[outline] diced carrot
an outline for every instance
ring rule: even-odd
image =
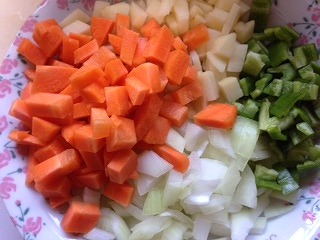
[[[114,126],[111,129],[110,135],[107,137],[106,142],[106,148],[108,152],[111,152],[126,149],[130,149],[136,144],[137,140],[136,136],[134,123],[131,119],[119,116],[113,115],[110,118]]]
[[[33,116],[41,117],[64,118],[69,115],[72,110],[73,106],[73,102],[71,96],[53,93],[43,93],[39,92],[41,93],[35,93],[33,94],[28,98],[24,100],[29,113]]]
[[[64,67],[73,68],[74,66],[61,61],[56,59],[54,59],[47,64],[49,65],[59,67]]]
[[[124,86],[110,86],[104,88],[107,108],[107,112],[109,116],[113,115],[124,116],[128,115],[131,109],[132,105],[129,98],[127,88]]]
[[[122,38],[122,42],[120,52],[120,58],[122,61],[124,63],[130,66],[132,65],[133,60],[138,43],[139,34],[129,29],[125,29],[127,28],[123,29]]]
[[[36,67],[35,78],[33,82],[32,88],[32,92],[37,93],[35,92],[40,92],[57,93],[61,91],[70,84],[70,82],[69,77],[77,71],[77,69],[72,67],[47,66],[37,65]]]
[[[61,130],[61,127],[57,125],[42,119],[37,117],[33,117],[32,120],[32,135],[38,138],[42,141],[45,142],[49,142],[53,140]]]
[[[159,114],[160,109],[162,104],[162,99],[156,94],[148,94],[143,103],[136,110],[133,117],[136,132],[137,140],[140,141],[145,135],[151,129],[155,122]]]
[[[172,164],[174,169],[182,173],[186,173],[189,168],[190,162],[188,157],[184,154],[164,144],[165,145],[154,145],[154,146],[153,150],[161,157],[167,161],[171,164]]]
[[[53,140],[48,144],[47,144],[44,146],[35,150],[33,154],[35,158],[36,158],[38,162],[42,162],[48,159],[49,158],[53,157],[58,154],[62,152],[66,149],[62,142],[61,142],[59,138],[56,138]]]
[[[82,64],[87,65],[92,61],[102,68],[102,70],[104,70],[106,63],[111,60],[116,58],[116,56],[113,52],[109,50],[109,48],[105,46],[101,46],[98,51],[93,54],[87,61]]]
[[[8,137],[10,139],[14,141],[18,144],[25,145],[38,146],[42,146],[46,144],[38,138],[32,135],[27,131],[18,130],[14,130],[12,131],[11,131]]]
[[[212,103],[202,110],[195,115],[193,119],[197,124],[206,126],[219,128],[226,129],[230,129],[234,126],[237,116],[237,107],[234,105],[226,103]]]
[[[82,100],[81,98],[79,89],[74,89],[71,84],[71,82],[69,85],[60,92],[60,94],[68,95],[71,96],[74,102],[78,102]]]
[[[98,45],[101,46],[107,43],[108,38],[108,34],[112,32],[114,27],[114,21],[107,19],[93,16],[91,19],[91,31],[93,38],[97,40]]]
[[[73,118],[76,119],[80,119],[89,117],[91,112],[91,105],[89,103],[82,101],[73,104]]]
[[[71,197],[71,193],[69,196],[63,197],[52,197],[48,199],[50,206],[53,209],[55,209],[62,208],[62,210],[64,206],[68,205],[69,201],[70,203]]]
[[[164,70],[168,78],[170,84],[180,85],[182,81],[183,76],[184,76],[188,67],[190,63],[190,59],[188,54],[181,50],[175,50],[171,52],[170,53],[167,60],[164,65]]]
[[[108,175],[110,180],[111,181],[119,184],[123,184],[126,180],[128,180],[133,171],[136,169],[138,161],[138,157],[136,153],[132,150],[130,149],[126,149],[118,152],[107,166]]]
[[[159,67],[160,81],[160,92],[163,92],[168,85],[169,80],[168,79],[164,70],[162,67]]]
[[[74,181],[76,181],[76,182],[84,187],[87,187],[94,190],[98,190],[103,188],[105,183],[107,180],[106,176],[104,171],[100,170],[101,171],[91,171],[87,173],[81,174],[77,174],[73,176]]]
[[[131,25],[131,21],[129,16],[128,15],[120,14],[122,13],[117,13],[116,15],[116,19],[115,23],[116,27],[116,35],[120,37],[124,37],[123,36],[125,29],[130,29]]]
[[[113,34],[109,34],[108,37],[109,42],[111,45],[113,49],[114,53],[119,55],[121,50],[122,40],[122,38],[118,36]]]
[[[66,177],[62,177],[53,182],[45,183],[47,182],[36,182],[35,185],[35,189],[42,194],[45,198],[58,197],[66,197],[70,195],[70,191],[72,186],[72,182]]]
[[[106,109],[102,108],[91,108],[91,110],[90,123],[93,130],[93,138],[97,138],[98,139],[108,137],[110,134],[111,129],[112,125],[111,121],[106,111]]]
[[[179,103],[183,105],[185,105],[195,100],[201,96],[203,95],[203,91],[199,81],[194,81],[190,83],[185,85],[178,90],[172,93],[171,94],[174,100]]]
[[[32,117],[29,112],[25,101],[21,99],[17,98],[19,99],[14,100],[10,108],[9,112],[10,116],[11,116],[18,119],[26,126],[30,128],[31,128],[32,124]]]
[[[140,28],[141,35],[147,38],[150,38],[154,36],[158,31],[161,27],[161,25],[153,18],[152,17],[149,21]]]
[[[136,77],[139,79],[149,87],[149,93],[158,93],[162,90],[160,80],[160,76],[159,67],[155,64],[148,62],[146,62],[132,69],[128,75],[128,77]]]
[[[158,117],[155,122],[155,123],[143,138],[143,141],[149,144],[164,144],[167,138],[167,136],[172,125],[170,121],[164,117],[158,116]]]
[[[87,124],[80,127],[74,131],[74,141],[76,149],[78,149],[82,151],[85,151],[95,153],[99,151],[105,144],[105,140],[103,139],[97,139],[93,138],[93,132],[92,128],[90,124]]]
[[[84,234],[88,232],[94,228],[100,219],[101,213],[99,206],[95,204],[88,203],[82,202],[72,201],[68,209],[61,222],[61,226],[65,232],[69,233],[80,234]]]
[[[53,123],[57,125],[59,125],[64,126],[72,124],[74,121],[73,116],[73,112],[71,111],[67,114],[68,115],[62,118],[61,117],[57,118],[59,117],[42,117],[43,119]]]
[[[148,151],[153,149],[154,144],[149,144],[145,142],[142,140],[138,142],[137,143],[133,148],[134,151],[138,154],[142,153],[143,151],[148,150]]]
[[[120,184],[113,182],[109,181],[106,185],[104,191],[103,190],[103,195],[125,207],[128,207],[131,203],[133,198],[134,192],[134,187],[131,185],[127,183]]]
[[[196,67],[192,65],[189,65],[186,71],[184,76],[183,77],[181,85],[187,85],[185,84],[190,83],[194,81],[198,81],[198,76],[197,78],[198,71]]]
[[[90,170],[104,170],[104,155],[105,148],[100,149],[97,153],[93,153],[85,151],[79,151],[85,163],[87,168]]]
[[[63,127],[61,131],[62,136],[66,141],[67,142],[74,147],[75,146],[75,142],[74,133],[76,130],[77,129],[81,127],[87,123],[84,121],[75,121],[75,122],[69,125]]]
[[[185,123],[188,118],[188,107],[185,106],[170,100],[164,100],[161,108],[160,111],[159,115],[169,120],[175,126],[179,128],[180,127]]]
[[[36,182],[48,183],[53,182],[81,168],[82,161],[81,157],[75,149],[67,149],[62,152],[36,165],[33,172],[34,180]]]
[[[74,89],[79,89],[83,88],[87,86],[94,81],[94,80],[104,76],[104,72],[103,71],[99,66],[91,65],[87,65],[83,66],[71,76],[70,77],[71,84]]]
[[[38,164],[38,161],[34,155],[34,153],[37,148],[38,147],[29,147],[28,159],[27,163],[26,176],[25,183],[27,186],[31,186],[34,182],[33,172],[33,168]]]
[[[96,103],[101,103],[105,102],[105,93],[103,87],[98,84],[99,83],[94,82],[81,89],[80,90],[80,94],[83,100],[83,101],[87,102]]]
[[[163,25],[157,33],[157,34],[150,39],[149,40],[145,50],[145,56],[148,61],[163,64],[166,62],[170,52],[174,39],[174,37],[172,33],[169,28],[165,25]]]
[[[179,36],[176,36],[174,39],[173,43],[172,47],[173,45],[173,49],[177,50],[181,50],[187,53],[188,52],[187,47],[185,44]]]
[[[182,36],[183,41],[187,46],[189,51],[194,50],[201,46],[203,44],[209,41],[210,37],[207,26],[204,24],[202,23],[191,29]]]
[[[130,174],[129,179],[135,180],[139,179],[140,176],[137,170],[135,170]]]
[[[29,81],[33,82],[35,77],[35,70],[30,68],[28,68],[24,70],[24,74],[27,78]]]
[[[18,52],[30,62],[35,65],[43,65],[47,62],[47,58],[40,48],[37,46],[32,42],[28,39],[24,38],[23,39],[17,50]]]
[[[25,99],[29,97],[32,93],[32,90],[33,82],[28,82],[24,89],[22,90],[20,95],[20,99]]]
[[[56,19],[52,18],[49,18],[49,19],[37,22],[34,27],[33,38],[36,41],[37,38],[41,38],[46,31],[52,26],[59,26],[59,25]]]
[[[93,40],[80,47],[74,51],[74,64],[84,63],[87,60],[96,52],[99,50],[99,45],[96,39],[93,39]]]
[[[74,51],[78,49],[80,46],[79,40],[70,38],[70,37],[65,36],[63,39],[62,44],[62,51],[60,56],[63,62],[74,65]]]
[[[125,79],[128,73],[128,71],[121,60],[117,58],[118,59],[113,59],[107,62],[107,63],[105,66],[105,73],[106,77],[110,80],[110,85],[115,85],[120,82],[120,81]]]
[[[65,35],[63,31],[60,26],[56,25],[52,25],[40,36],[38,36],[35,40],[39,47],[41,49],[45,56],[49,57],[53,57],[57,55],[57,54],[60,50],[62,45],[63,38]]]
[[[135,105],[141,105],[143,102],[146,96],[149,91],[149,87],[138,78],[133,76],[131,77],[126,78],[126,86],[128,94],[132,104]]]
[[[79,33],[75,33],[71,32],[70,34],[69,32],[69,36],[71,39],[78,40],[79,42],[79,47],[80,47],[86,44],[92,40],[93,40],[93,37],[90,35],[83,34]]]
[[[146,48],[148,41],[148,39],[144,37],[140,37],[139,36],[137,45],[132,62],[132,66],[135,67],[140,66],[138,65],[142,64],[146,62],[146,59],[144,55],[144,52]]]

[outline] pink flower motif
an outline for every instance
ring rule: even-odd
[[[311,16],[311,20],[316,23],[320,21],[320,8],[316,7],[313,9],[313,14]]]
[[[57,7],[61,9],[68,9],[69,7],[68,0],[57,0]]]
[[[0,81],[0,98],[3,98],[7,95],[5,94],[10,94],[12,90],[11,87],[11,83],[10,81],[5,79],[5,80]],[[0,128],[0,133],[1,131],[1,126]]]
[[[92,10],[94,6],[95,0],[82,0],[82,3],[86,10]]]
[[[0,155],[0,169],[8,165],[10,160],[11,160],[11,155],[9,150],[5,149],[2,154],[1,152]]]
[[[8,122],[6,116],[4,115],[0,117],[0,133],[4,131],[8,126]],[[1,86],[1,82],[0,84]],[[1,91],[1,87],[0,89]],[[1,160],[1,156],[0,158]]]
[[[316,214],[310,211],[307,211],[303,213],[302,217],[303,221],[304,221],[308,224],[312,224],[317,218]]]
[[[316,41],[317,46],[320,47],[320,39],[319,37]]]
[[[25,233],[30,233],[34,235],[35,236],[39,233],[42,227],[42,219],[41,217],[37,217],[34,221],[34,219],[35,218],[31,217],[27,219],[25,224],[22,229],[24,234]]]
[[[21,201],[20,200],[16,200],[15,203],[16,206],[20,207],[21,205]]]
[[[12,59],[5,58],[7,59],[4,59],[1,66],[0,67],[0,74],[6,74],[11,73],[11,71],[13,68],[18,66],[18,60],[16,59],[12,60]]]
[[[32,16],[28,18],[25,22],[21,29],[22,32],[33,32],[35,25],[37,22],[37,20],[33,17]]]
[[[2,183],[0,185],[0,193],[2,198],[4,199],[8,199],[12,196],[10,194],[13,190],[15,193],[16,189],[16,184],[14,183],[14,179],[10,177],[5,177],[2,179]]]
[[[305,35],[301,35],[301,36],[298,41],[299,46],[300,45],[304,45],[308,43],[308,37]]]
[[[23,39],[23,37],[22,37],[18,35],[19,36],[16,36],[14,40],[13,45],[17,47],[20,46],[21,43]]]
[[[309,191],[312,195],[319,196],[320,196],[320,182],[313,182],[311,183],[310,184]]]

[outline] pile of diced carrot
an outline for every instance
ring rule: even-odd
[[[140,177],[136,170],[138,154],[144,150],[152,150],[172,164],[175,169],[183,173],[187,171],[189,166],[188,157],[165,144],[167,135],[171,127],[181,127],[188,118],[188,104],[202,96],[202,88],[197,78],[197,70],[191,63],[188,51],[196,48],[209,40],[209,34],[206,26],[202,23],[182,36],[174,36],[168,27],[159,25],[154,19],[149,20],[138,32],[131,29],[130,19],[127,15],[117,14],[116,20],[95,17],[91,18],[91,35],[73,34],[66,35],[54,18],[36,24],[32,40],[24,39],[17,50],[35,68],[28,68],[25,73],[29,81],[20,98],[14,101],[10,110],[10,114],[25,124],[31,131],[13,130],[9,136],[16,143],[30,146],[26,184],[32,186],[48,200],[52,208],[56,209],[68,203],[72,197],[72,190],[85,187],[102,191],[105,196],[125,206],[130,205],[134,192],[134,187],[129,180]],[[99,207],[84,203],[72,203],[62,223],[64,230],[68,232],[83,233],[89,231],[91,227],[81,226],[81,218],[86,217],[85,226],[94,226],[100,216]]]

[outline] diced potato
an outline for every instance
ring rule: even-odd
[[[229,34],[220,36],[217,38],[215,40],[211,49],[209,50],[213,53],[219,56],[227,59],[231,57],[233,53],[234,49],[236,45],[236,37],[237,37],[235,33],[231,33]]]
[[[205,97],[208,102],[215,100],[217,100],[219,97],[219,87],[216,80],[214,75],[213,72],[209,71],[204,71],[206,72],[199,72],[198,74],[198,78],[202,85],[204,92]]]
[[[101,17],[102,17],[101,12],[102,9],[110,5],[110,3],[105,1],[95,1],[94,7],[93,9],[92,16]]]
[[[215,5],[217,1],[218,0],[207,0],[207,2],[211,5]]]
[[[235,3],[239,3],[241,1],[239,0],[217,0],[215,4],[215,7],[223,10],[229,12],[231,9],[233,4]]]
[[[146,11],[148,14],[148,19],[154,18],[155,19],[159,22],[158,23],[162,24],[164,20],[165,16],[163,16],[159,15],[159,10],[161,6],[161,1],[159,0],[147,0],[146,3],[147,6]]]
[[[241,16],[249,12],[250,10],[250,5],[249,5],[246,3],[242,1],[241,1],[237,4],[240,6],[241,12],[240,11]]]
[[[216,39],[223,34],[221,32],[214,29],[208,28],[209,33],[210,37],[209,41],[208,41],[204,44],[196,49],[197,53],[199,54],[201,58],[205,57],[207,52],[211,49],[212,49],[215,39]]]
[[[72,32],[74,33],[87,34],[91,34],[90,25],[79,20],[77,20],[75,21],[63,28],[63,30],[67,35]]]
[[[146,3],[144,0],[136,0],[135,3],[139,5],[139,6],[145,10],[146,10],[146,6],[147,8]]]
[[[131,24],[133,28],[138,29],[144,24],[148,16],[147,12],[137,4],[133,1],[132,1],[130,5],[130,9],[129,13],[131,21]]]
[[[239,22],[235,25],[234,30],[237,35],[237,39],[240,43],[244,43],[248,41],[253,35],[254,31],[255,22],[252,20],[253,21],[245,22]]]
[[[77,20],[82,21],[80,22],[88,23],[90,20],[91,19],[90,16],[83,11],[79,9],[77,9],[73,11],[62,20],[59,24],[62,28],[63,28]]]
[[[196,0],[191,0],[190,3],[190,8],[192,8],[194,4],[195,5],[196,5],[200,7],[203,11],[207,13],[213,10],[214,7],[208,3],[204,1]]]
[[[206,24],[206,19],[200,15],[196,15],[193,19],[191,19],[189,28],[191,29],[198,25],[204,23],[202,24]]]
[[[188,2],[184,0],[176,0],[176,1],[173,7],[173,13],[178,23],[179,35],[184,33],[188,31],[189,29],[189,9]]]
[[[196,67],[198,71],[202,71],[202,67],[199,55],[198,54],[195,50],[191,50],[193,51],[190,51],[190,56],[192,64]]]
[[[207,23],[206,25],[210,28],[220,31],[222,30],[223,26],[224,25],[226,21],[228,16],[228,12],[225,11],[217,8],[215,8],[210,12],[205,15],[205,19],[206,19]]]
[[[218,82],[218,84],[220,88],[221,93],[222,93],[227,101],[231,103],[235,102],[237,100],[243,96],[243,92],[240,86],[238,79],[235,77],[227,77]]]
[[[177,0],[161,0],[161,4],[159,12],[159,15],[165,16],[169,14],[170,14],[171,11],[176,1]]]
[[[227,63],[226,59],[223,58],[211,52],[207,52],[206,59],[208,61],[220,72],[222,73],[225,72],[227,64]]]
[[[206,71],[210,71],[214,73],[215,78],[218,82],[224,78],[228,76],[227,75],[225,71],[224,72],[220,72],[216,67],[217,66],[213,65],[209,58],[206,58],[203,63],[202,65],[204,70]]]
[[[245,59],[248,47],[248,45],[246,44],[236,44],[232,55],[229,60],[227,67],[227,71],[230,72],[241,72]]]
[[[189,13],[191,18],[193,18],[197,15],[205,16],[204,15],[205,12],[197,5],[193,5],[192,7],[189,7]]]
[[[173,36],[178,36],[179,34],[179,30],[177,20],[176,20],[174,15],[173,14],[169,14],[171,15],[166,16],[165,21],[168,26],[173,34],[175,35]]]
[[[241,9],[239,5],[235,3],[234,3],[230,11],[226,20],[226,21],[223,26],[222,31],[223,34],[227,34],[230,33],[233,29],[233,28],[239,20],[241,12]]]
[[[120,13],[125,15],[129,15],[129,12],[130,6],[128,3],[124,2],[120,2],[103,8],[101,11],[101,16],[105,18],[112,19],[110,20],[115,20],[116,18],[117,13]]]

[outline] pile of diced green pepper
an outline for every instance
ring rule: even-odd
[[[316,139],[319,135],[320,125],[320,102],[319,98],[320,74],[320,68],[318,64],[319,54],[316,45],[312,43],[297,47],[296,43],[300,36],[297,32],[288,26],[266,28],[258,33],[248,42],[248,50],[243,69],[240,75],[240,83],[244,96],[235,103],[238,108],[239,115],[258,121],[262,136],[267,137],[271,149],[275,153],[271,159],[253,162],[252,166],[255,172],[257,186],[280,191],[284,194],[288,194],[298,189],[301,176],[307,172],[320,167],[320,148],[316,143]]]

